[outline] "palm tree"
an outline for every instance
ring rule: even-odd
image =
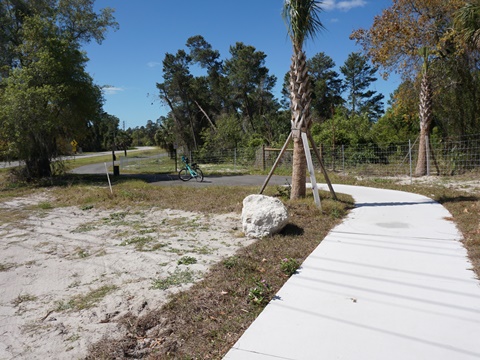
[[[420,176],[429,175],[428,166],[427,167],[429,156],[429,136],[432,124],[433,116],[433,95],[429,70],[429,52],[428,48],[422,48],[419,53],[423,58],[423,62],[422,77],[420,93],[419,115],[420,119],[420,129],[419,150],[416,169],[415,172],[415,176]]]
[[[313,0],[284,0],[283,15],[293,47],[293,54],[290,69],[290,77],[291,121],[294,144],[292,179],[291,199],[296,199],[305,197],[306,193],[306,161],[305,154],[301,137],[301,132],[306,132],[311,125],[310,111],[311,99],[311,93],[307,65],[306,56],[303,50],[303,46],[306,39],[314,37],[323,27],[319,17],[319,12],[321,11],[320,2]]]
[[[464,37],[465,41],[480,50],[480,0],[474,0],[467,3],[466,5],[459,9],[455,15],[455,23],[456,27]]]

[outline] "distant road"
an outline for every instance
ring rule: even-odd
[[[99,152],[91,153],[79,154],[72,156],[66,156],[60,158],[63,160],[74,160],[80,158],[86,158],[102,156],[106,155],[110,155],[113,153],[110,151],[107,151],[103,152]],[[0,162],[0,169],[7,168],[16,167],[22,164],[18,161],[13,161],[11,162]],[[155,147],[138,147],[133,150],[128,150],[127,153],[156,149]],[[123,150],[118,150],[114,152],[117,154],[123,154]],[[100,165],[104,166],[102,162],[102,164]],[[104,167],[103,168],[103,173],[104,171]]]

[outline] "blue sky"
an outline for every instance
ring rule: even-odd
[[[181,1],[161,0],[96,0],[95,8],[111,7],[115,9],[115,16],[120,28],[116,31],[110,30],[102,44],[91,43],[84,47],[90,60],[87,69],[98,85],[112,87],[105,91],[105,111],[118,117],[125,128],[145,125],[148,120],[154,121],[168,112],[158,99],[156,82],[162,82],[162,61],[166,53],[176,53],[178,49],[183,49],[188,38],[195,35],[202,35],[220,54],[223,59],[230,57],[229,48],[238,41],[253,46],[267,55],[266,66],[278,79],[275,93],[278,98],[284,75],[289,68],[292,51],[286,28],[281,16],[283,0],[185,0]],[[326,29],[314,40],[308,40],[305,49],[309,57],[323,51],[335,61],[338,69],[345,61],[349,53],[361,50],[348,38],[353,29],[370,28],[374,17],[391,4],[390,0],[323,0],[321,19]],[[394,76],[386,82],[379,78],[373,89],[385,94],[385,102],[400,83]]]

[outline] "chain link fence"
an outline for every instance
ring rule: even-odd
[[[415,140],[407,143],[386,145],[368,144],[355,146],[337,145],[333,147],[320,146],[319,151],[327,170],[348,175],[361,176],[394,177],[413,176],[416,166],[418,155],[418,144]],[[168,154],[148,155],[142,157],[132,156],[128,158],[120,158],[119,164],[123,171],[142,172],[146,171],[155,172],[176,172],[182,167],[181,156],[185,155],[189,160],[200,164],[205,174],[214,173],[247,173],[253,170],[269,172],[282,149],[262,147],[257,149],[249,148],[242,148],[212,151],[193,151],[189,153]],[[428,163],[429,175],[449,176],[458,175],[480,169],[480,134],[461,138],[445,140],[430,139],[430,154]],[[291,171],[293,156],[293,149],[287,149],[280,160],[278,166],[286,171]],[[312,155],[315,167],[319,170],[319,165],[316,156]]]
[[[415,140],[402,144],[392,144],[386,145],[370,144],[354,146],[337,145],[333,147],[320,146],[319,151],[327,170],[347,174],[361,176],[413,176],[418,156],[418,144]],[[431,139],[429,149],[430,153],[428,158],[429,175],[449,176],[462,174],[480,168],[480,134],[446,140]],[[190,159],[201,164],[221,164],[238,169],[253,167],[259,170],[269,171],[282,150],[278,148],[261,147],[255,151],[251,149],[239,149],[205,152],[193,152],[189,155]],[[279,167],[292,168],[293,149],[287,149],[279,162]],[[317,158],[312,156],[315,166],[319,166]]]
[[[362,176],[413,176],[418,156],[418,145],[415,141],[410,143],[383,146],[372,144],[353,146],[346,146],[342,145],[331,147],[320,146],[319,150],[326,168],[331,171]],[[462,174],[468,171],[480,169],[480,136],[463,139],[444,141],[431,141],[429,148],[428,167],[429,175],[449,176]],[[265,167],[271,167],[281,149],[263,148],[261,156]],[[289,150],[280,163],[284,166],[291,166],[292,160],[292,150]],[[314,162],[317,167],[319,161],[314,157]]]

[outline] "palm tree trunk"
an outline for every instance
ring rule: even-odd
[[[304,198],[306,195],[306,173],[307,167],[305,154],[303,144],[301,137],[294,137],[293,163],[292,170],[292,186],[290,199],[295,199]]]
[[[303,144],[301,137],[301,132],[306,132],[311,123],[310,114],[311,92],[305,53],[294,49],[294,53],[290,70],[290,90],[292,117],[291,122],[294,141],[294,146],[292,172],[292,182],[291,199],[297,199],[305,197],[306,193],[306,173],[307,167]]]
[[[427,158],[429,155],[427,152],[428,138],[430,133],[433,117],[433,102],[432,100],[433,96],[431,87],[430,78],[425,70],[421,83],[420,102],[419,108],[420,122],[420,134],[418,158],[415,172],[415,176],[423,176],[427,175]]]

